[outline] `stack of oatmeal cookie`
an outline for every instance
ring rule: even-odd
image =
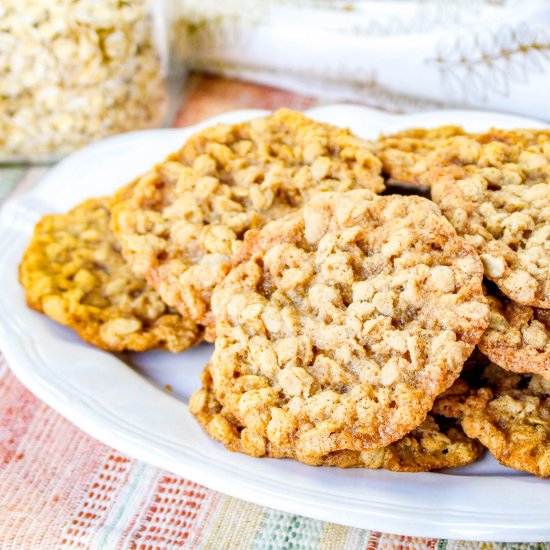
[[[458,127],[405,131],[371,143],[287,109],[267,117],[236,125],[219,125],[194,134],[180,150],[111,197],[88,200],[67,214],[47,216],[39,223],[19,270],[30,306],[75,329],[84,340],[105,349],[143,351],[154,347],[179,352],[204,339],[216,345],[202,376],[202,388],[192,396],[189,407],[207,433],[230,449],[257,457],[290,458],[314,465],[420,471],[467,465],[487,447],[503,464],[544,476],[550,475],[550,363],[550,131],[496,131],[471,136]],[[391,193],[392,182],[408,187],[406,195]],[[432,200],[414,195],[429,192]]]
[[[484,134],[468,135],[455,126],[430,130],[411,130],[381,139],[373,147],[389,177],[414,186],[428,186],[433,200],[461,237],[474,246],[484,265],[484,289],[490,309],[490,321],[467,368],[455,385],[436,401],[433,412],[452,418],[458,418],[465,433],[481,442],[502,464],[541,476],[550,476],[550,131],[517,130],[513,131],[492,130]]]

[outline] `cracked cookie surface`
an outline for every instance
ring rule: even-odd
[[[453,418],[460,419],[463,430],[469,437],[478,439],[501,464],[542,477],[550,477],[550,382],[537,375],[522,375],[507,371],[496,365],[490,363],[485,369],[481,377],[479,389],[469,388],[465,381],[459,380],[446,394],[436,401],[434,409],[437,413]]]
[[[430,172],[432,198],[438,205],[460,235],[474,245],[481,256],[487,277],[496,283],[502,292],[518,303],[543,308],[550,308],[550,131],[523,130],[511,131],[494,130],[484,134],[451,138],[445,146],[438,151],[439,158],[433,165]]]
[[[423,423],[402,439],[383,448],[360,451],[343,450],[319,457],[310,465],[350,468],[381,468],[401,472],[420,472],[467,465],[477,459],[482,451],[482,446],[476,441],[468,438],[461,429],[453,425],[444,426],[429,414]],[[189,405],[191,411],[201,426],[209,436],[223,444],[229,451],[242,453],[257,457],[278,458],[296,458],[292,455],[281,454],[282,449],[273,447],[268,443],[264,446],[254,441],[254,434],[249,429],[239,426],[235,417],[225,411],[213,393],[211,377],[207,367],[202,375],[202,388],[192,395]]]
[[[401,438],[424,421],[437,395],[452,384],[488,323],[488,307],[481,288],[482,265],[472,246],[459,237],[434,204],[419,197],[377,196],[366,190],[319,194],[300,210],[249,234],[235,266],[213,295],[212,305],[216,320],[216,348],[210,365],[216,397],[260,442],[295,454],[299,460],[310,463],[329,453],[344,450],[364,450],[383,447]]]
[[[268,117],[234,125],[219,125],[199,132],[190,138],[180,151],[171,155],[152,171],[139,179],[130,197],[120,201],[114,211],[114,230],[121,243],[124,255],[137,273],[146,277],[167,303],[197,322],[212,328],[213,322],[210,307],[211,292],[229,271],[231,258],[240,248],[245,232],[278,218],[299,207],[312,191],[366,188],[379,192],[384,189],[380,161],[369,151],[367,143],[354,136],[348,131],[314,121],[297,112],[281,110]]]
[[[479,349],[495,363],[508,370],[521,373],[535,373],[550,379],[550,310],[531,307],[515,303],[495,289],[491,289],[488,298],[490,309],[490,322],[478,345]]]
[[[24,288],[28,305],[60,323],[73,328],[83,340],[101,348],[114,351],[144,351],[155,347],[177,352],[188,348],[200,341],[202,332],[196,324],[165,305],[156,291],[149,287],[144,279],[135,275],[123,259],[117,242],[110,229],[109,198],[87,200],[65,214],[47,215],[38,223],[19,269],[20,281]]]

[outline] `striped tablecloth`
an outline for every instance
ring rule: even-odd
[[[112,548],[160,550],[175,548],[236,549],[366,549],[391,548],[407,549],[547,548],[547,544],[500,544],[412,538],[346,527],[268,509],[229,497],[123,455],[88,436],[36,398],[19,383],[0,358],[0,549]],[[174,125],[183,126],[227,110],[248,107],[269,109],[285,106],[301,109],[318,104],[318,100],[259,86],[209,77],[191,77],[187,86],[183,106],[176,116]],[[4,200],[31,188],[46,171],[47,167],[8,166],[0,168],[0,199]]]

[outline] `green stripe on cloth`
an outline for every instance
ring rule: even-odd
[[[0,166],[0,201],[2,201],[15,186],[19,183],[28,167],[23,165],[8,165],[4,166]]]
[[[262,523],[253,545],[254,550],[317,550],[325,526],[324,522],[269,509],[266,509]]]

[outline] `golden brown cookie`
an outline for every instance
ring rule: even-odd
[[[487,277],[496,283],[501,291],[517,303],[542,308],[550,308],[550,130],[493,131],[485,134],[450,138],[445,146],[439,149],[437,160],[433,162],[430,174],[432,197],[460,235],[473,244],[481,255]]]
[[[488,298],[490,309],[490,325],[482,337],[478,345],[480,350],[493,362],[508,370],[523,373],[535,373],[550,379],[550,310],[531,307],[515,303],[502,294],[496,289],[491,288]]]
[[[210,365],[216,397],[263,446],[268,444],[309,463],[334,451],[378,449],[400,439],[423,422],[437,395],[451,385],[488,324],[488,307],[482,291],[482,265],[472,246],[458,236],[433,203],[420,197],[377,196],[363,189],[344,193],[320,193],[302,209],[249,234],[236,265],[214,293],[212,303],[217,322],[216,348]]]
[[[402,184],[422,187],[429,185],[430,181],[426,174],[433,157],[448,138],[466,134],[462,128],[457,126],[443,126],[431,129],[416,128],[402,131],[394,134],[381,136],[376,142],[372,142],[372,150],[382,162],[384,172],[393,180]]]
[[[544,477],[550,476],[550,382],[537,375],[521,375],[507,371],[491,363],[485,370],[481,378],[481,388],[472,390],[463,380],[459,380],[446,394],[435,402],[434,411],[438,414],[460,419],[464,431],[469,437],[478,439],[492,454],[503,465]]]
[[[476,441],[468,438],[461,429],[453,425],[443,426],[430,413],[422,424],[400,440],[386,447],[362,451],[341,450],[318,458],[309,464],[319,466],[378,468],[401,472],[420,472],[467,465],[477,459],[482,451],[482,446]],[[281,449],[268,444],[264,447],[250,440],[251,434],[250,430],[239,426],[235,417],[225,411],[213,393],[211,377],[207,367],[202,375],[203,387],[192,395],[189,406],[196,419],[209,436],[223,444],[229,451],[271,458],[296,458],[292,455],[281,454]]]
[[[120,201],[114,211],[114,231],[121,243],[124,256],[138,274],[146,277],[167,303],[199,323],[212,327],[210,300],[213,288],[228,272],[231,258],[238,250],[248,229],[260,227],[270,220],[278,218],[299,207],[313,190],[345,190],[356,187],[382,191],[381,163],[370,152],[367,144],[345,130],[314,121],[299,113],[283,109],[268,117],[234,125],[220,125],[201,131],[190,138],[183,148],[138,181],[129,199]]]
[[[19,269],[20,280],[25,290],[28,305],[57,321],[74,329],[83,340],[101,348],[114,351],[143,351],[154,348],[161,348],[176,352],[189,348],[200,340],[202,331],[196,324],[165,305],[158,294],[142,278],[135,276],[123,259],[114,236],[110,230],[110,214],[108,199],[89,199],[67,213],[44,216],[37,226]]]

